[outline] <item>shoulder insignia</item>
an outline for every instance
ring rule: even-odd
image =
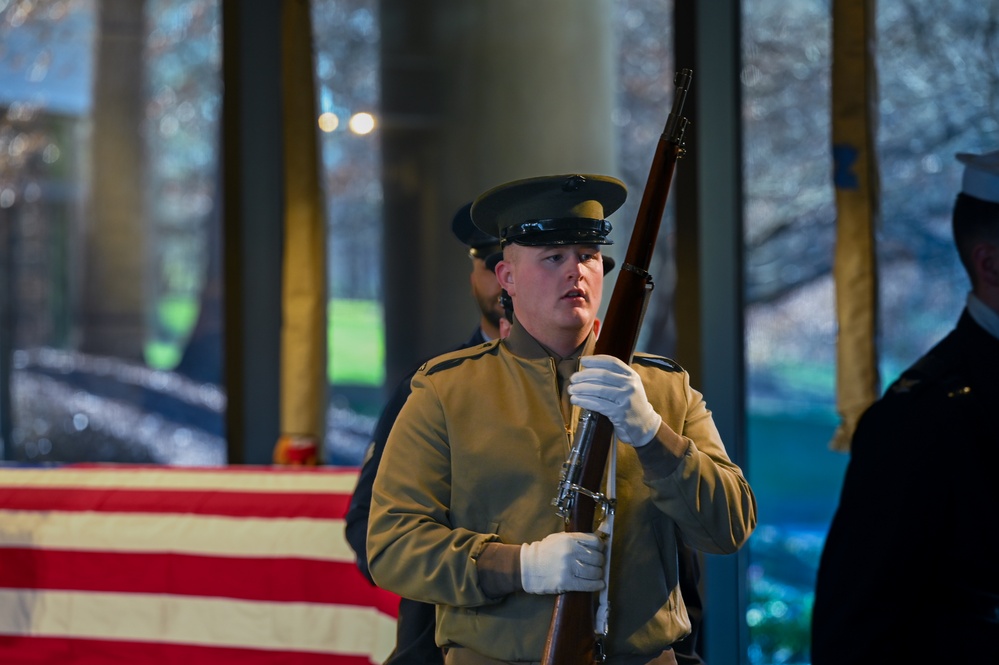
[[[957,374],[947,377],[940,383],[943,390],[948,398],[962,398],[972,395],[972,387],[961,375]]]
[[[900,394],[910,393],[920,385],[922,381],[921,378],[914,376],[908,376],[904,374],[891,385],[889,391],[893,393]]]
[[[487,355],[495,354],[498,348],[498,341],[491,341],[471,347],[459,350],[437,357],[426,363],[420,370],[424,374],[429,375],[456,367],[467,361],[472,361]]]
[[[645,354],[636,354],[633,358],[633,362],[640,365],[651,367],[655,367],[668,372],[683,372],[683,368],[676,362],[668,358],[661,356],[657,356]]]
[[[971,386],[961,372],[950,366],[940,358],[931,353],[923,357],[901,375],[889,388],[888,393],[900,395],[912,395],[922,391],[935,389],[929,394],[944,395],[948,398],[956,398],[970,395],[972,391]]]

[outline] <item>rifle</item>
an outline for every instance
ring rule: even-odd
[[[690,122],[681,113],[692,76],[692,69],[682,69],[674,78],[675,93],[673,106],[657,146],[623,265],[620,269],[594,353],[612,355],[630,364],[634,352],[649,296],[654,286],[649,270],[653,251],[664,212],[676,162],[684,153],[684,134]],[[599,492],[614,432],[609,418],[583,408],[578,421],[570,456],[564,464],[556,498],[552,502],[565,520],[566,531],[593,532],[596,509],[598,505],[608,514],[613,514],[613,502]],[[596,637],[593,592],[567,592],[557,596],[542,658],[542,665],[582,665],[604,661],[603,644]]]

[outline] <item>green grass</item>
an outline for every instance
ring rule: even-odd
[[[175,296],[162,298],[156,306],[157,329],[155,338],[146,342],[144,349],[145,360],[149,367],[159,370],[172,370],[181,360],[183,347],[177,340],[186,340],[196,322],[198,314],[198,303],[196,298]]]
[[[151,369],[167,371],[174,369],[181,360],[182,351],[179,345],[174,343],[153,340],[145,342],[144,351],[144,355],[146,363]]]
[[[157,314],[160,325],[168,332],[179,337],[186,337],[195,324],[199,311],[197,298],[176,296],[163,298],[157,305]]]
[[[376,301],[335,299],[330,301],[328,309],[329,320],[328,331],[328,374],[331,385],[354,385],[378,387],[384,382],[384,326],[381,304]]]
[[[384,381],[384,324],[381,304],[377,301],[334,299],[328,303],[328,357],[327,374],[331,385],[342,385],[380,387]],[[146,363],[153,369],[172,370],[181,359],[183,351],[181,340],[186,340],[197,319],[197,303],[195,299],[167,298],[156,307],[161,331],[167,333],[169,339],[152,339],[145,344]]]

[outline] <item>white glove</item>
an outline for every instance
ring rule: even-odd
[[[603,572],[605,543],[600,537],[592,533],[574,532],[552,533],[540,541],[522,545],[520,556],[522,585],[526,592],[534,594],[559,594],[569,591],[600,591],[604,586]]]
[[[613,424],[616,436],[623,442],[639,447],[649,443],[657,432],[663,419],[652,407],[647,398],[644,387],[637,373],[630,366],[613,356],[607,355],[582,356],[580,360],[582,368],[571,376],[568,390],[572,404],[606,416]]]

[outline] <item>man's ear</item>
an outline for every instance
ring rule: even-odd
[[[973,263],[979,279],[994,288],[999,287],[999,248],[989,243],[981,242],[974,246],[971,254]]]
[[[513,284],[513,275],[508,264],[504,261],[500,261],[496,266],[495,271],[498,280],[503,287],[509,284]]]

